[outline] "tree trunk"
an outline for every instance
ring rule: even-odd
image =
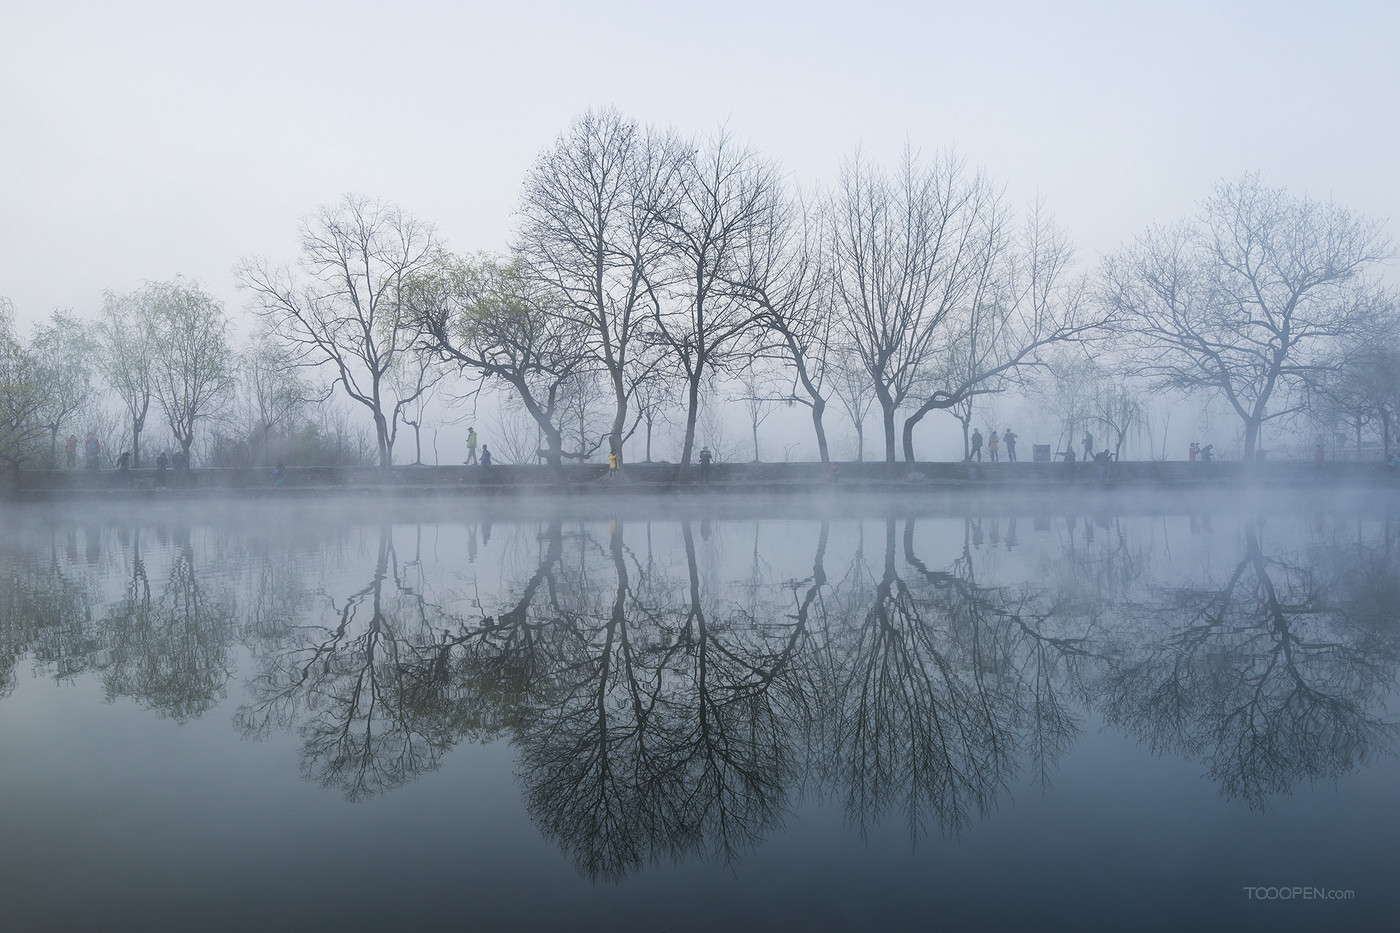
[[[902,430],[902,443],[905,461],[912,466],[916,461],[912,438],[915,427],[921,422],[927,411],[932,410],[927,406],[923,406],[905,421]]]
[[[877,385],[877,399],[881,407],[881,415],[885,446],[884,458],[886,463],[893,465],[896,461],[896,441],[894,419],[896,406],[893,399],[885,388]]]
[[[148,399],[140,414],[133,413],[132,420],[132,430],[133,434],[132,441],[133,456],[132,458],[133,466],[139,468],[140,464],[140,448],[139,441],[140,435],[144,426],[144,422],[149,406],[149,401]]]
[[[824,431],[823,418],[826,402],[819,396],[814,396],[811,409],[813,424],[818,446],[820,463],[826,464],[830,462],[829,450],[826,436]]]
[[[684,481],[692,456],[696,425],[698,416],[699,373],[687,379],[687,407],[686,428],[683,443],[683,447],[677,474],[678,481]]]

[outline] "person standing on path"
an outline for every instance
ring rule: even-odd
[[[466,460],[464,461],[466,465],[472,465],[478,463],[477,452],[477,434],[473,426],[469,426],[467,437],[467,443],[468,455]]]
[[[1087,462],[1093,459],[1094,452],[1093,449],[1094,444],[1092,434],[1086,432],[1082,442],[1083,448],[1083,455],[1081,459]]]
[[[1016,446],[1017,435],[1009,429],[1005,429],[1003,433],[1002,438],[1007,449],[1008,462],[1016,462]]]
[[[988,438],[988,446],[989,458],[991,462],[999,462],[999,437],[996,431],[992,430]]]
[[[712,454],[708,446],[703,446],[699,456],[699,461],[701,469],[701,482],[708,483],[710,476],[710,467],[712,459]]]
[[[971,439],[971,451],[968,457],[968,461],[975,460],[981,462],[982,457],[981,453],[983,437],[978,429],[974,429]]]

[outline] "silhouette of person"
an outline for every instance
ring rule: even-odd
[[[981,452],[983,440],[983,437],[978,429],[974,429],[971,439],[971,451],[968,458],[970,460],[976,459],[979,463],[982,458]]]

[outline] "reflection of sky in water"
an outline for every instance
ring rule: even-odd
[[[479,927],[920,929],[931,923],[1175,927],[1187,922],[1304,929],[1391,916],[1396,761],[1387,747],[1383,701],[1395,671],[1394,602],[1396,527],[1366,512],[1288,513],[1261,523],[1227,510],[1151,515],[1067,512],[854,520],[530,521],[446,521],[384,525],[306,510],[274,515],[254,506],[251,521],[182,525],[167,513],[141,525],[28,516],[0,551],[9,585],[2,657],[14,658],[0,705],[0,891],[19,929],[401,925],[432,920]],[[598,774],[579,716],[602,702],[609,718],[606,793],[618,794],[613,822],[587,823],[596,813],[564,783]],[[1279,675],[1277,640],[1220,606],[1233,586],[1238,609],[1269,588],[1285,611],[1305,698]],[[1355,888],[1350,903],[1248,903],[1245,884]],[[717,730],[734,756],[727,772],[696,765],[706,746],[673,746]],[[955,740],[946,759],[917,749],[936,728],[977,732],[990,724],[995,734]],[[589,880],[585,853],[623,853],[621,884]],[[384,753],[367,783],[335,754]],[[336,727],[372,730],[369,744],[327,740]],[[870,621],[882,584],[894,579],[888,619]],[[909,685],[942,662],[950,669],[922,693]],[[691,617],[691,556],[705,629]],[[337,720],[367,690],[379,705]],[[717,787],[750,765],[758,784]],[[364,679],[367,653],[380,665],[375,695]],[[1271,700],[1250,710],[1241,682]],[[623,567],[621,623],[609,623]],[[799,612],[808,626],[795,650],[790,635]],[[964,771],[951,781],[929,778],[946,765]],[[621,849],[596,834],[627,831]]]

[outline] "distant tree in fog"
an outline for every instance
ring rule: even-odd
[[[1400,342],[1393,336],[1376,339],[1345,353],[1348,363],[1318,385],[1310,406],[1324,419],[1338,418],[1351,424],[1355,431],[1358,450],[1362,447],[1362,431],[1368,425],[1372,425],[1382,448],[1384,459],[1389,460],[1394,434],[1400,424]],[[1394,322],[1385,329],[1392,335],[1400,331],[1400,322]]]
[[[169,282],[149,283],[141,293],[141,304],[151,335],[150,350],[152,389],[175,439],[187,459],[193,442],[196,423],[207,418],[230,396],[235,380],[235,362],[228,338],[229,322],[222,305],[196,283],[178,278]]]
[[[1371,276],[1394,252],[1380,222],[1353,213],[1332,202],[1319,202],[1265,186],[1257,173],[1215,186],[1198,216],[1169,227],[1153,227],[1105,263],[1101,281],[1101,300],[1123,316],[1120,336],[1136,348],[1142,372],[1158,388],[1207,393],[1225,399],[1244,429],[1244,460],[1253,461],[1261,427],[1268,421],[1292,414],[1307,403],[1304,390],[1344,363],[1336,350],[1380,334],[1381,313],[1395,299]]]
[[[833,392],[850,418],[857,436],[857,461],[864,461],[864,422],[875,400],[873,390],[858,360],[847,354],[840,357],[834,367]]]
[[[402,288],[405,279],[428,265],[436,245],[433,229],[395,206],[347,195],[336,206],[324,206],[301,223],[300,275],[260,258],[243,259],[236,272],[241,286],[253,294],[252,306],[295,351],[300,364],[331,366],[347,396],[367,409],[372,417],[381,471],[391,466],[395,398],[390,382],[390,372],[412,348],[416,333],[407,328]]]
[[[300,372],[288,347],[268,332],[257,336],[242,352],[239,359],[238,380],[245,413],[245,428],[248,434],[255,437],[259,449],[253,457],[265,464],[271,463],[272,436],[287,432],[299,423],[312,399],[325,399]]]
[[[542,152],[525,178],[516,246],[524,276],[549,296],[540,307],[582,325],[583,348],[609,382],[614,409],[608,434],[611,450],[621,456],[634,387],[654,362],[647,359],[644,333],[656,310],[655,284],[666,279],[662,261],[670,243],[660,235],[662,218],[672,211],[681,163],[679,146],[669,134],[645,129],[611,109],[585,112],[552,146]]]
[[[0,462],[8,466],[16,478],[21,464],[38,457],[46,427],[41,416],[47,392],[42,370],[37,360],[21,342],[15,331],[13,306],[8,299],[0,298]]]

